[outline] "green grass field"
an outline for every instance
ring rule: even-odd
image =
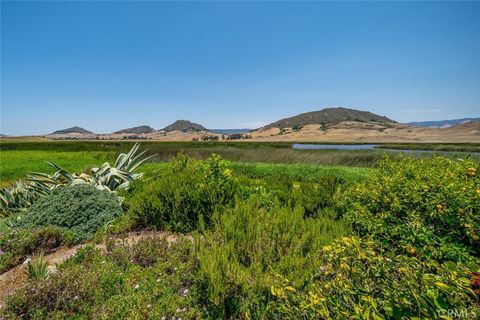
[[[391,157],[396,158],[401,157],[400,153],[377,150],[295,150],[291,148],[291,143],[232,142],[157,142],[147,141],[142,143],[142,147],[149,150],[147,154],[156,154],[152,162],[163,162],[171,160],[176,154],[181,153],[200,159],[208,158],[212,153],[221,155],[225,159],[237,163],[266,163],[289,164],[306,164],[328,166],[376,167],[380,161],[387,154]],[[119,153],[129,149],[135,143],[131,141],[26,141],[2,140],[0,146],[0,187],[7,185],[16,179],[23,177],[28,172],[52,172],[46,161],[51,161],[70,171],[80,172],[99,165],[106,161],[113,162]],[[465,156],[465,152],[478,152],[480,148],[479,144],[385,144],[380,148],[446,151],[453,151],[453,153],[445,155],[454,158]],[[429,157],[430,153],[412,153],[408,156],[421,157]],[[285,166],[283,170],[293,171],[292,167]],[[262,171],[268,170],[262,167]]]
[[[63,168],[70,171],[84,171],[95,166],[99,166],[106,161],[111,161],[115,159],[116,152],[84,151],[69,152],[65,151],[60,152],[56,151],[30,150],[14,151],[16,150],[0,151],[0,180],[2,185],[8,184],[16,179],[23,177],[28,172],[40,172],[49,173],[55,171],[46,162],[51,161]]]
[[[212,153],[221,155],[225,159],[238,163],[269,163],[286,164],[341,165],[361,167],[373,167],[384,155],[383,151],[339,151],[331,150],[319,152],[312,150],[291,150],[291,144],[279,143],[252,143],[248,142],[228,143],[222,143],[208,142],[204,143],[178,142],[142,142],[142,148],[148,149],[148,155],[156,154],[152,162],[159,163],[171,160],[176,154],[181,153],[200,159],[208,158]],[[70,171],[81,172],[101,164],[106,161],[114,162],[118,154],[127,150],[132,146],[134,142],[83,142],[62,141],[58,142],[9,142],[1,144],[0,159],[0,186],[4,186],[19,178],[24,177],[27,172],[53,172],[46,162],[50,161]],[[282,170],[293,171],[292,167],[284,166]]]

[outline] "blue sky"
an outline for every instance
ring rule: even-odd
[[[40,134],[75,125],[100,133],[143,124],[161,128],[178,119],[188,119],[212,128],[228,128],[257,127],[280,118],[329,107],[342,106],[375,112],[401,122],[480,116],[480,2],[403,2],[344,2],[88,2],[1,2],[1,134]]]

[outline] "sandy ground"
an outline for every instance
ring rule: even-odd
[[[419,127],[396,123],[388,124],[349,121],[330,126],[308,125],[298,130],[291,128],[285,128],[281,130],[277,128],[260,129],[247,133],[253,138],[243,141],[300,142],[351,142],[363,143],[368,142],[389,143],[404,142],[408,143],[425,142],[476,143],[480,143],[480,122],[467,123],[447,128],[437,128]],[[69,140],[112,140],[143,139],[153,141],[189,141],[200,140],[206,136],[210,137],[218,136],[221,141],[222,135],[206,131],[194,132],[170,131],[159,130],[146,134],[107,134],[97,135],[73,133],[65,134],[52,134],[35,138],[41,140],[56,140],[60,139]],[[6,140],[19,139],[15,138],[2,138]]]
[[[343,122],[337,125],[325,127],[318,125],[307,125],[299,130],[295,130],[288,128],[281,130],[277,128],[272,128],[264,130],[258,130],[251,133],[253,141],[282,141],[327,142],[446,142],[469,143],[480,143],[480,122],[469,123],[443,129],[437,128],[416,127],[400,124],[389,124],[387,125],[375,123],[349,122]]]
[[[27,280],[25,272],[25,265],[21,264],[0,275],[0,309],[1,309],[7,297],[23,286]],[[79,245],[71,247],[61,247],[54,252],[45,256],[50,272],[55,273],[57,269],[56,266],[74,255],[84,245]],[[153,231],[145,231],[143,232],[133,232],[128,234],[124,239],[127,244],[131,245],[144,238],[153,237],[166,238],[167,242],[170,243],[174,242],[178,237],[177,235],[160,231],[157,232]],[[105,250],[105,244],[97,244],[96,247],[101,250]],[[190,237],[186,237],[192,241],[194,240]]]

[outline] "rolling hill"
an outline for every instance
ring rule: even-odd
[[[210,131],[201,125],[187,120],[178,120],[173,123],[169,125],[162,129],[163,130],[168,132],[171,131],[194,132],[205,131]]]
[[[290,128],[294,128],[298,129],[308,125],[320,125],[325,126],[338,124],[347,121],[354,121],[368,123],[379,123],[383,124],[396,122],[386,117],[382,116],[366,111],[362,111],[340,107],[337,108],[328,108],[318,111],[303,113],[289,118],[285,118],[269,124],[260,129],[279,128],[279,129]]]
[[[71,133],[86,134],[90,135],[94,133],[83,128],[77,126],[73,126],[75,127],[72,127],[65,129],[55,131],[51,134],[67,134]]]
[[[150,133],[156,130],[153,129],[153,128],[147,125],[141,125],[143,126],[138,126],[130,128],[123,129],[118,131],[114,132],[114,134],[143,134]]]
[[[51,134],[66,134],[71,133],[88,134],[94,134],[94,133],[83,128],[76,126],[69,128],[55,131]]]
[[[355,143],[382,142],[480,142],[480,121],[470,121],[470,118],[447,121],[459,123],[452,126],[440,122],[441,128],[428,126],[425,122],[424,126],[399,123],[386,117],[369,112],[339,107],[341,108],[328,108],[318,111],[309,112],[276,121],[263,127],[249,132],[248,139],[252,141],[312,142],[351,142]],[[198,141],[227,139],[226,135],[236,133],[236,129],[214,129],[210,130],[199,124],[186,120],[178,120],[161,130],[156,130],[146,125],[124,129],[110,134],[95,134],[77,126],[57,131],[44,137],[54,139],[90,140],[145,139],[159,141]]]

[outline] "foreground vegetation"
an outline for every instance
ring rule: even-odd
[[[42,196],[24,211],[11,213],[19,222],[0,228],[0,269],[5,271],[31,257],[28,282],[7,300],[0,314],[9,319],[68,319],[72,318],[137,319],[427,319],[452,317],[452,309],[474,319],[480,313],[480,162],[471,159],[455,160],[440,157],[384,159],[376,169],[333,167],[299,164],[230,163],[215,154],[204,160],[181,155],[164,164],[146,164],[142,169],[144,176],[117,190],[102,190],[83,184],[63,184],[52,193]],[[41,264],[43,254],[62,246],[85,241],[90,243],[50,274]],[[161,231],[173,236],[169,240],[160,234],[152,235],[135,242],[126,241],[130,231]],[[105,243],[105,249],[94,247],[99,242]],[[101,204],[84,206],[89,201]]]

